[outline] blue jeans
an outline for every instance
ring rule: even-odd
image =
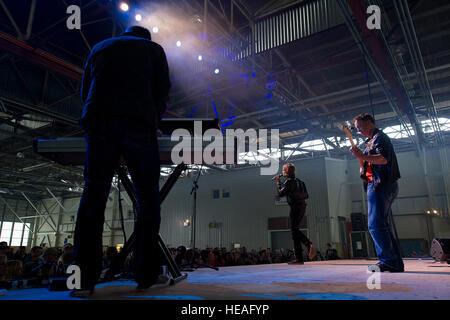
[[[390,217],[392,215],[391,208],[392,203],[398,194],[398,184],[396,183],[386,186],[382,188],[375,190],[373,182],[368,184],[367,188],[368,210],[368,227],[371,235],[374,241],[376,251],[380,262],[390,267],[397,269],[403,269],[404,266],[399,245],[392,232]]]
[[[87,146],[84,173],[85,186],[78,211],[74,239],[75,263],[81,268],[81,280],[83,288],[92,288],[98,281],[102,268],[102,238],[104,219],[104,213],[111,186],[112,178],[122,156],[125,161],[132,179],[137,203],[137,219],[134,230],[136,237],[133,260],[135,261],[135,279],[141,286],[151,284],[158,277],[160,264],[158,258],[158,238],[160,223],[159,175],[160,174],[159,155],[156,132],[134,122],[117,119],[98,124],[93,130],[88,130],[86,137]]]

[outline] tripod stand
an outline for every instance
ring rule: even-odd
[[[198,187],[198,183],[203,165],[202,164],[193,182],[193,186],[190,193],[194,195],[193,202],[192,228],[192,239],[191,244],[192,252],[192,256],[190,260],[186,265],[182,265],[183,270],[190,271],[194,271],[194,270],[197,265],[197,268],[201,266],[203,267],[207,267],[213,269],[217,271],[219,270],[219,268],[212,266],[208,265],[204,263],[199,264],[195,262],[195,232],[196,216],[197,194]],[[190,266],[190,268],[186,269],[187,266]]]

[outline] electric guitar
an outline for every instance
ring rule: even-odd
[[[360,166],[363,170],[362,174],[360,176],[364,183],[364,187],[366,190],[367,184],[368,184],[372,177],[370,166],[367,164],[365,164],[363,160],[359,158],[357,158],[360,165]],[[352,135],[352,134],[347,124],[342,125],[342,129],[345,133],[350,142],[350,143],[352,147],[356,147],[356,143],[355,145]]]

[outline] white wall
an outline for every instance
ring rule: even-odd
[[[351,185],[348,184],[349,177],[348,170],[348,161],[337,159],[325,158],[327,180],[329,212],[330,216],[330,224],[331,230],[330,239],[332,243],[339,243],[338,216],[350,219],[352,210],[351,193]]]
[[[271,181],[271,176],[261,176],[259,167],[225,173],[217,172],[201,177],[199,183],[197,206],[196,247],[216,246],[220,245],[230,247],[232,243],[239,243],[243,246],[257,249],[267,247],[268,243],[268,217],[280,217],[289,215],[289,206],[275,206],[275,183]],[[298,172],[297,176],[305,182],[311,197],[308,201],[307,211],[311,240],[315,242],[322,241],[328,241],[326,234],[328,230],[327,222],[328,212],[327,193],[325,181],[324,158],[311,160],[306,160],[295,162]],[[192,217],[192,198],[190,194],[193,178],[185,178],[179,180],[169,195],[162,207],[162,217],[161,234],[168,244],[175,246],[181,245],[190,246],[190,228],[182,228],[182,220]],[[224,189],[230,190],[231,197],[227,199],[213,199],[212,194],[214,189]],[[208,228],[210,222],[223,223],[220,230]]]

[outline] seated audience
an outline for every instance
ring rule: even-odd
[[[15,260],[19,260],[23,262],[27,256],[26,251],[26,247],[24,246],[20,246],[16,253],[13,255],[13,259]]]
[[[63,264],[59,262],[60,254],[57,248],[48,248],[44,253],[43,257],[45,264],[43,268],[43,276],[46,277],[55,277],[64,275],[64,268]]]
[[[5,255],[8,259],[12,259],[12,255],[11,250],[6,241],[2,241],[4,242],[0,242],[0,256],[3,255]]]
[[[7,266],[8,270],[7,275],[7,280],[21,280],[23,277],[23,272],[22,261],[18,260],[11,260],[7,262]]]
[[[67,270],[68,266],[74,262],[74,252],[73,245],[70,243],[66,243],[63,248],[62,251],[62,253],[59,259],[59,261],[64,267],[64,272]]]
[[[327,243],[327,249],[325,255],[326,260],[336,260],[341,258],[339,257],[336,249],[332,248],[332,245],[329,243]]]
[[[2,281],[7,280],[8,272],[8,259],[6,255],[0,255],[0,281]]]
[[[24,264],[24,277],[26,278],[30,278],[41,275],[40,274],[40,270],[36,268],[42,264],[44,263],[44,259],[41,257],[43,252],[42,247],[38,246],[36,246],[31,249],[31,254],[25,259]]]
[[[118,253],[116,247],[111,246],[107,248],[105,254],[103,258],[103,268],[109,268],[111,264],[111,263],[116,257]]]

